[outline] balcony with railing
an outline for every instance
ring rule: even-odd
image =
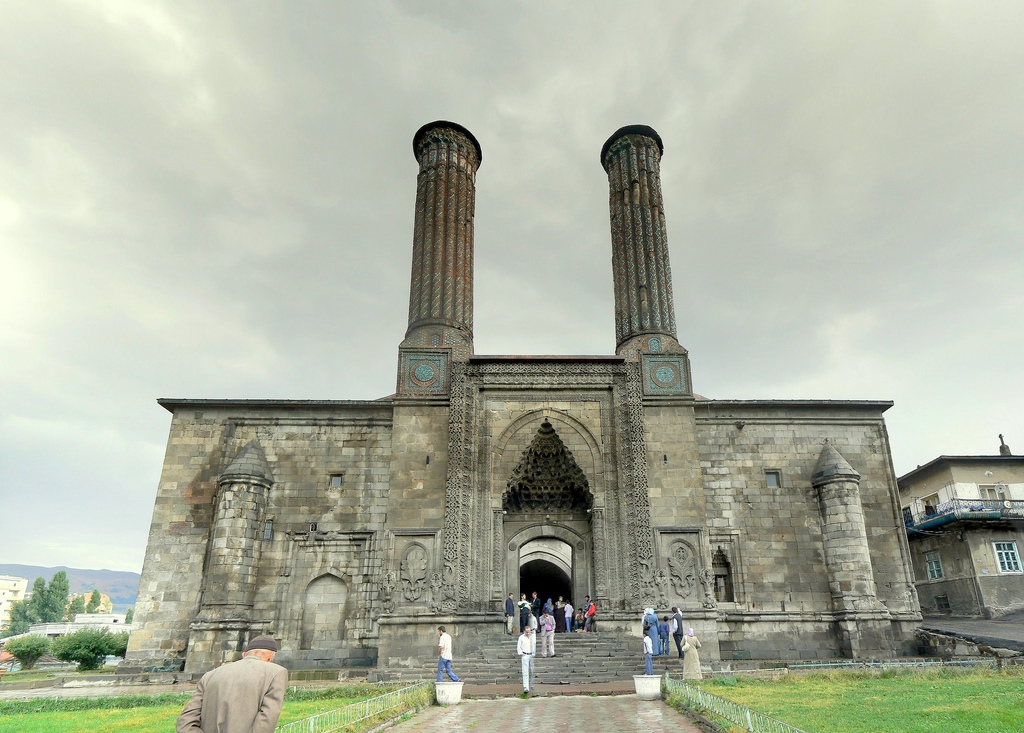
[[[984,521],[1001,520],[1024,520],[1024,501],[988,499],[964,499],[958,498],[934,506],[928,505],[919,510],[907,507],[902,510],[908,534],[958,520]]]

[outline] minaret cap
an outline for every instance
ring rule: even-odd
[[[482,150],[478,141],[472,133],[466,128],[458,123],[443,120],[439,120],[423,125],[415,134],[413,140],[413,146],[414,156],[418,159],[420,155],[419,146],[423,138],[430,130],[435,129],[447,128],[456,130],[467,137],[474,147],[477,153],[477,168],[482,164]]]
[[[613,133],[604,144],[601,151],[600,159],[602,166],[607,171],[606,156],[610,148],[614,142],[622,137],[629,135],[638,135],[647,137],[653,139],[656,143],[658,147],[660,156],[664,154],[664,144],[659,134],[650,126],[638,124],[624,126],[620,128]]]
[[[219,480],[223,482],[232,477],[254,477],[272,483],[273,476],[263,450],[257,440],[253,439],[243,447],[226,469],[222,473]]]
[[[838,451],[830,441],[826,440],[811,477],[812,485],[816,487],[835,481],[846,480],[859,482],[861,476]]]

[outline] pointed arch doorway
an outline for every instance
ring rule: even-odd
[[[506,559],[506,587],[526,594],[529,599],[535,590],[541,599],[562,597],[576,605],[592,588],[592,537],[590,516],[594,501],[587,478],[549,421],[545,419],[508,480],[502,499],[505,536],[509,538]]]

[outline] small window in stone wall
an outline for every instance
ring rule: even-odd
[[[309,523],[308,524],[308,531],[311,533],[316,532],[318,526],[316,522],[311,522]]]
[[[271,540],[273,537],[273,519],[267,519],[264,524],[263,539],[266,540]]]
[[[719,547],[714,554],[712,560],[712,566],[714,577],[714,590],[717,602],[734,602],[734,591],[731,565],[724,551]]]
[[[950,611],[951,607],[949,602],[948,595],[937,595],[934,599],[937,610],[942,611]]]
[[[329,486],[332,488],[340,488],[343,484],[344,474],[339,473],[337,474],[331,474],[329,478]]]
[[[943,577],[943,571],[938,551],[934,552],[926,552],[925,556],[927,571],[929,579],[939,579]]]
[[[777,488],[781,487],[781,472],[777,470],[765,470],[765,480],[767,488]]]

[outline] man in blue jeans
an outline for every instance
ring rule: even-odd
[[[437,630],[439,634],[439,647],[438,645],[439,656],[436,682],[443,682],[443,674],[447,674],[451,681],[456,682],[460,681],[453,671],[452,666],[452,640],[450,635],[448,635],[444,626],[439,626]]]

